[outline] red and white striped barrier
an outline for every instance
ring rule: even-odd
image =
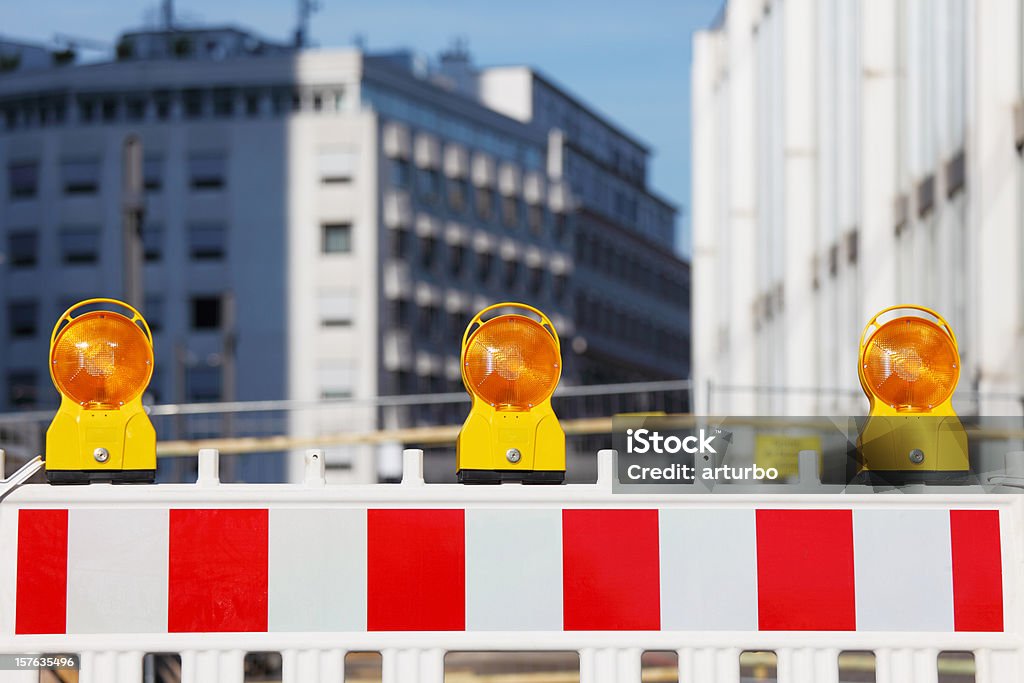
[[[977,654],[980,682],[1020,681],[1021,522],[1021,497],[1013,495],[613,495],[607,483],[557,487],[424,485],[413,476],[403,485],[325,487],[315,473],[305,485],[218,485],[207,477],[197,485],[68,487],[22,486],[0,502],[0,653],[69,651],[83,653],[83,681],[140,681],[143,652],[181,652],[186,681],[239,681],[245,651],[281,650],[288,681],[338,680],[344,649],[384,651],[387,682],[441,681],[446,650],[578,649],[584,683],[638,681],[642,649],[679,650],[681,680],[737,683],[742,649],[775,649],[779,655],[780,682],[835,681],[835,657],[840,650],[876,650],[880,683],[933,681],[938,650],[971,650]]]
[[[188,508],[125,510],[110,507],[19,510],[18,524],[15,634],[420,631],[832,631],[1001,632],[1004,628],[999,510],[989,509],[843,509],[529,508],[273,508],[244,509]]]

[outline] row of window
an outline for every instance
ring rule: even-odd
[[[418,263],[423,270],[457,280],[470,278],[483,287],[497,285],[510,293],[522,289],[535,297],[549,291],[553,300],[560,301],[565,297],[567,277],[563,274],[551,274],[542,265],[528,266],[514,259],[502,259],[489,252],[476,252],[461,244],[447,244],[433,236],[416,237],[404,230],[390,230],[388,237],[388,256],[395,260]],[[413,239],[419,243],[413,252]]]
[[[99,158],[67,159],[60,162],[59,171],[59,188],[66,196],[86,196],[100,194],[102,185],[102,164]],[[190,155],[187,161],[188,188],[195,191],[212,191],[221,190],[226,186],[227,162],[224,153],[205,152]],[[11,200],[32,199],[38,197],[40,184],[40,162],[32,160],[11,161],[7,166],[7,190]],[[143,184],[146,192],[160,192],[164,183],[164,158],[150,155],[143,160]]]
[[[43,331],[50,331],[49,326],[66,310],[80,299],[79,297],[62,297],[54,310],[53,317],[44,319],[40,304],[37,300],[25,299],[10,301],[7,306],[8,336],[13,339],[34,338]],[[220,295],[202,294],[189,297],[189,329],[199,332],[219,330],[223,323],[223,301]],[[164,298],[158,294],[147,294],[142,312],[153,333],[163,330],[165,315]]]
[[[500,224],[509,229],[521,229],[525,226],[534,235],[541,236],[549,229],[555,241],[562,242],[568,227],[568,218],[564,213],[548,211],[542,203],[528,202],[517,196],[503,194],[499,196],[492,187],[472,186],[465,178],[444,178],[437,169],[415,168],[415,174],[409,161],[402,159],[391,159],[390,164],[390,181],[392,186],[410,191],[423,204],[436,207],[443,205],[452,213],[463,217],[472,212],[477,220],[488,224],[500,218]]]
[[[309,91],[285,86],[237,88],[225,87],[208,89],[192,88],[180,90],[161,89],[150,92],[58,94],[9,101],[0,106],[0,124],[9,131],[21,128],[58,126],[73,121],[79,124],[137,123],[147,121],[195,120],[205,118],[227,119],[236,117],[257,118],[301,111],[342,111],[349,108],[346,89],[339,85],[328,89]]]
[[[686,297],[688,289],[687,268],[681,263],[670,266],[662,266],[653,261],[663,261],[661,254],[649,260],[644,259],[640,253],[623,251],[621,242],[612,242],[596,231],[586,233],[578,231],[575,238],[575,259],[578,264],[586,265],[623,283],[665,300],[674,302]]]
[[[576,295],[575,305],[576,323],[582,331],[588,329],[627,342],[634,348],[647,350],[656,355],[689,358],[689,339],[685,334],[662,324],[657,320],[612,305],[607,301],[581,292]]]
[[[65,265],[97,264],[101,259],[101,228],[97,226],[62,227],[58,232],[58,250],[60,262]],[[225,224],[212,222],[192,223],[187,226],[188,256],[192,261],[220,261],[226,258],[228,234]],[[8,232],[6,263],[11,268],[32,268],[39,264],[39,232],[34,229],[16,229]],[[141,234],[145,261],[153,263],[161,261],[164,249],[165,231],[161,224],[151,223],[144,226]]]

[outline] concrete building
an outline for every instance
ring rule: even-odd
[[[698,409],[736,414],[858,414],[868,408],[857,381],[858,338],[865,323],[881,308],[900,303],[923,303],[946,316],[959,337],[962,360],[960,411],[1020,415],[1024,385],[1024,160],[1024,4],[1017,0],[862,0],[858,2],[799,0],[729,0],[715,25],[695,36],[693,74],[693,166],[694,362]]]
[[[533,70],[476,70],[463,52],[453,51],[432,65],[408,53],[370,55],[354,49],[298,50],[231,28],[126,33],[117,43],[116,58],[101,63],[16,65],[0,75],[0,250],[0,331],[1,410],[55,405],[45,363],[46,334],[60,313],[76,299],[122,292],[121,151],[126,135],[138,135],[143,143],[146,194],[144,312],[155,328],[157,361],[150,399],[159,403],[287,398],[303,401],[462,391],[458,361],[459,338],[473,312],[500,300],[523,300],[549,313],[564,339],[566,384],[615,379],[679,379],[688,376],[688,265],[675,256],[675,208],[651,192],[646,183],[647,148]],[[303,435],[461,421],[459,406],[420,406],[380,409],[363,404],[347,411],[343,426],[314,412],[293,414],[281,429]],[[333,478],[373,479],[372,460],[340,448],[327,454]],[[236,479],[263,480],[284,476],[281,458],[243,458]],[[209,421],[181,426],[182,438],[226,433],[223,423]]]

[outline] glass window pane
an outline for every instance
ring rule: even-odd
[[[162,255],[163,233],[164,233],[162,225],[156,224],[147,224],[142,228],[141,235],[144,256],[145,262],[157,262],[161,260]]]
[[[10,198],[20,198],[18,199],[35,197],[38,190],[38,179],[39,167],[37,162],[15,162],[8,165],[8,181]]]
[[[326,183],[342,183],[351,181],[354,176],[357,156],[353,150],[323,150],[318,157],[318,169],[321,182]]]
[[[94,194],[99,190],[101,165],[98,159],[77,159],[63,161],[61,165],[61,176],[64,192],[71,195],[88,194]]]
[[[163,158],[154,156],[147,156],[143,162],[143,179],[145,191],[156,192],[162,189],[163,177]]]
[[[215,153],[208,154],[197,154],[190,157],[188,163],[190,186],[194,189],[203,190],[222,189],[226,184],[226,159],[223,154]]]
[[[191,258],[195,260],[220,260],[225,257],[227,246],[227,229],[223,224],[211,223],[198,223],[189,226],[189,250]]]
[[[11,337],[17,338],[34,336],[37,332],[38,302],[30,301],[21,301],[19,302],[13,302],[8,305],[8,317],[9,333]]]
[[[36,405],[38,398],[37,373],[31,370],[14,370],[7,373],[7,400],[9,405],[16,408],[29,407]]]
[[[342,224],[327,224],[323,226],[323,232],[322,251],[325,253],[346,253],[351,252],[352,248],[351,239],[351,224],[344,223]]]
[[[24,231],[12,232],[8,234],[8,254],[9,264],[13,267],[28,267],[36,265],[37,261],[38,239],[38,233],[34,231]]]
[[[351,325],[354,319],[355,297],[351,291],[343,290],[327,290],[319,292],[318,303],[321,325],[327,327],[343,327]]]
[[[200,296],[192,298],[191,305],[191,325],[194,330],[216,330],[221,326],[222,310],[222,301],[220,296]]]
[[[186,392],[189,401],[206,402],[219,401],[221,397],[221,374],[220,367],[203,365],[187,368],[186,377]]]
[[[62,259],[65,264],[83,264],[94,263],[98,261],[99,238],[99,228],[81,227],[79,228],[66,228],[60,232],[60,244]]]

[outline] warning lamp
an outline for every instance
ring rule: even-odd
[[[76,303],[59,318],[51,335],[49,361],[50,375],[62,398],[57,414],[48,429],[46,439],[46,476],[51,483],[87,483],[91,481],[150,482],[154,480],[156,467],[156,438],[154,429],[142,405],[142,396],[152,377],[154,357],[151,331],[140,313],[128,304],[113,299],[97,298]]]
[[[869,480],[895,484],[956,481],[964,479],[970,471],[966,433],[952,406],[952,396],[960,376],[960,361],[955,333],[938,313],[922,306],[902,305],[887,308],[870,319],[861,336],[858,372],[861,385],[870,402],[869,414],[858,437],[858,467]]]
[[[469,323],[463,337],[461,355],[461,372],[464,384],[472,399],[471,411],[459,434],[457,442],[457,477],[461,483],[499,483],[503,481],[520,481],[526,483],[563,483],[565,473],[565,436],[549,402],[560,378],[562,366],[558,336],[550,320],[539,310],[521,303],[499,303],[483,309]]]

